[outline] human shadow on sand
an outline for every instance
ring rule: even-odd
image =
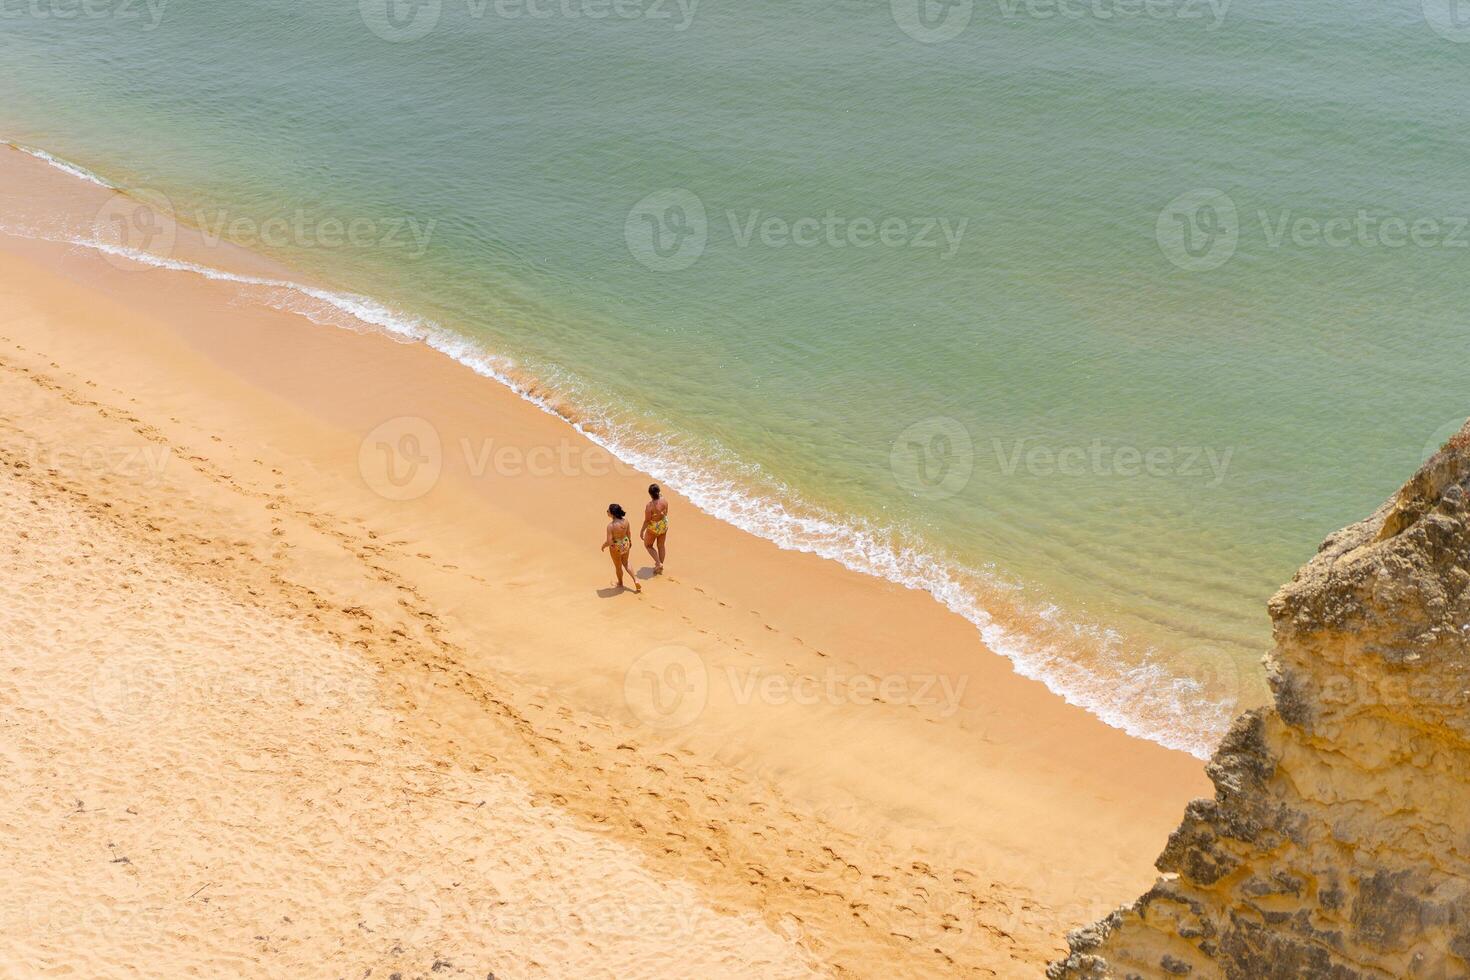
[[[606,599],[615,597],[625,593],[632,594],[637,594],[632,588],[625,586],[620,586],[614,585],[597,589],[596,594],[601,598]]]

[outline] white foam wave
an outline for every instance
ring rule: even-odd
[[[21,152],[41,160],[54,168],[92,184],[109,189],[117,189],[115,185],[87,169],[81,166],[57,157],[44,150],[11,141],[5,141],[5,144]]]
[[[753,492],[748,484],[779,486],[754,467],[745,467],[750,480],[737,484],[702,457],[668,451],[669,437],[642,433],[635,427],[614,424],[603,414],[592,423],[568,416],[545,397],[514,376],[515,362],[486,351],[473,341],[429,321],[390,308],[370,298],[277,279],[243,275],[92,239],[67,236],[53,239],[151,266],[265,289],[264,303],[321,324],[356,330],[374,329],[406,341],[419,341],[508,388],[534,406],[562,420],[625,463],[650,474],[707,513],[787,549],[815,554],[859,572],[924,592],[974,625],[988,648],[1008,658],[1020,675],[1039,681],[1057,695],[1131,735],[1207,759],[1238,707],[1233,702],[1209,700],[1199,684],[1181,681],[1156,662],[1127,663],[1121,655],[1103,671],[1074,659],[1059,641],[1025,635],[1000,624],[983,606],[976,585],[992,593],[1017,589],[987,572],[964,567],[927,551],[896,543],[914,536],[810,505],[792,493]],[[1064,621],[1054,605],[1031,611],[1034,619],[1053,635],[1083,636],[1104,653],[1118,649],[1119,637],[1096,628]]]

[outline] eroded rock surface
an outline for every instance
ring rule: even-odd
[[[1207,767],[1216,797],[1192,802],[1156,863],[1163,876],[1133,904],[1069,935],[1070,956],[1047,969],[1050,980],[1177,977],[1248,979],[1470,978],[1470,539],[1470,429],[1469,424],[1372,516],[1327,538],[1316,555],[1269,603],[1276,646],[1267,661],[1275,705],[1240,716]]]

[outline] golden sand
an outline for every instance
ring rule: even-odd
[[[1017,675],[966,623],[925,596],[759,540],[672,499],[669,570],[637,595],[615,592],[601,544],[608,500],[641,509],[647,477],[616,462],[565,424],[427,347],[315,323],[263,303],[263,291],[26,236],[0,235],[0,489],[5,499],[0,763],[13,789],[0,804],[0,847],[15,879],[0,906],[1,962],[24,974],[373,976],[485,976],[1036,976],[1064,933],[1152,881],[1151,861],[1186,800],[1208,789],[1196,759],[1124,735]],[[0,216],[10,228],[93,227],[119,196],[0,149]],[[292,279],[263,257],[207,243],[180,228],[170,254],[213,267]],[[634,568],[651,565],[635,542]]]

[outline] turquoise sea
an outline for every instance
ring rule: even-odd
[[[152,194],[205,231],[281,257],[306,281],[379,303],[378,321],[553,394],[601,439],[736,525],[936,594],[1026,672],[1122,728],[1202,754],[1239,704],[1262,700],[1267,599],[1331,530],[1369,513],[1470,410],[1470,229],[1470,30],[1447,1],[1087,0],[152,0],[0,0],[0,136],[81,166],[122,188]]]

